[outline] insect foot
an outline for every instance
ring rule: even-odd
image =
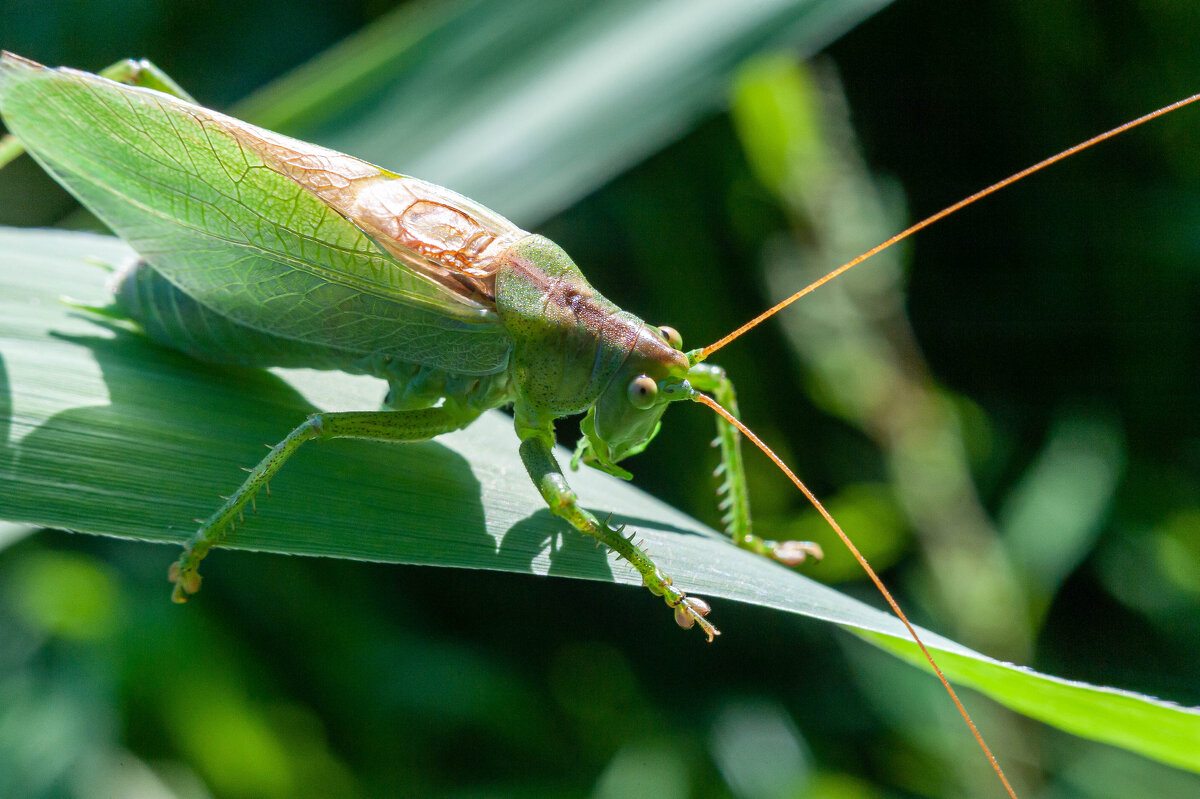
[[[720,635],[720,631],[704,618],[712,609],[704,599],[696,597],[684,597],[681,603],[674,608],[675,621],[681,628],[689,629],[698,623],[707,636],[707,641],[711,643],[716,635]]]
[[[793,540],[785,541],[778,541],[763,539],[751,533],[747,533],[734,538],[735,543],[740,547],[773,560],[789,567],[794,567],[804,563],[809,557],[820,561],[823,557],[823,551],[820,545],[814,542]]]
[[[770,558],[780,563],[790,567],[798,566],[809,557],[820,561],[823,557],[823,551],[819,544],[809,541],[766,541],[767,553]]]
[[[710,605],[704,600],[698,597],[689,596],[672,585],[671,579],[656,567],[650,567],[654,570],[649,574],[643,574],[643,584],[655,595],[662,596],[667,605],[673,609],[676,623],[683,629],[690,629],[697,624],[707,637],[707,642],[711,643],[720,632],[714,625],[705,618],[711,611]]]
[[[202,577],[198,572],[198,564],[193,561],[194,557],[192,549],[188,547],[178,561],[172,564],[168,573],[169,581],[175,585],[172,594],[172,601],[181,604],[187,602],[190,595],[198,592],[201,586]]]

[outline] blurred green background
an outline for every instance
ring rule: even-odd
[[[41,61],[95,70],[125,55],[150,57],[205,103],[454,187],[564,245],[602,292],[651,322],[676,326],[689,347],[711,342],[777,299],[918,218],[1086,136],[1200,89],[1200,7],[1170,3],[895,3],[870,16],[874,4],[776,3],[781,19],[696,69],[650,85],[623,74],[635,54],[709,41],[713,4],[547,3],[101,3],[0,1],[0,46]],[[164,600],[162,547],[4,527],[0,555],[0,796],[624,796],[837,797],[1001,795],[943,694],[921,675],[831,628],[758,608],[722,604],[722,640],[711,648],[669,626],[642,593],[596,583],[216,552],[204,598],[181,612]],[[1200,705],[1200,321],[1200,123],[1189,109],[1030,179],[869,262],[714,357],[737,381],[743,415],[828,502],[917,620],[972,647],[1055,674]],[[1200,796],[1196,777],[1026,721],[973,697],[972,708],[1024,797]],[[717,526],[708,415],[686,407],[671,412],[656,443],[630,464],[638,486]],[[750,454],[751,496],[760,533],[821,539],[830,558],[806,572],[876,603],[852,565],[783,479]],[[0,173],[0,224],[82,224],[70,199],[24,160]],[[547,105],[625,108],[558,137],[569,145],[530,162]],[[341,41],[337,55],[265,94],[255,91]],[[539,64],[578,59],[573,81],[539,83]],[[476,612],[483,595],[521,624],[498,627]],[[322,92],[342,72],[350,86]]]

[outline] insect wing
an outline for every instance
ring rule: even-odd
[[[202,304],[239,323],[272,335],[365,355],[387,355],[464,374],[486,374],[504,369],[511,345],[488,303],[450,281],[455,272],[402,242],[385,248],[314,190],[307,188],[242,136],[294,147],[312,160],[330,163],[336,158],[383,175],[390,175],[356,159],[282,137],[158,92],[126,86],[90,74],[66,69],[49,69],[6,55],[0,63],[0,107],[6,123],[43,167],[129,243],[164,276]],[[328,171],[318,179],[337,183],[336,171]]]

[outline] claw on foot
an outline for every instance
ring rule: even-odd
[[[689,629],[698,624],[707,637],[707,642],[711,643],[716,635],[720,634],[719,630],[704,618],[712,609],[706,601],[697,597],[684,597],[680,603],[674,607],[675,622],[682,628]]]
[[[818,561],[823,558],[823,551],[818,543],[806,541],[786,541],[782,542],[774,542],[770,550],[770,558],[790,567],[801,565],[809,556]]]

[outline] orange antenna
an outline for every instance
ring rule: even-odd
[[[724,337],[693,354],[689,353],[693,364],[703,361],[715,352],[804,296],[862,262],[919,231],[993,193],[1068,157],[1144,123],[1200,100],[1199,93],[1166,106],[1093,137],[1016,173],[941,210],[913,225],[830,272],[762,313]]]
[[[757,435],[708,395],[697,392],[691,398],[709,407],[740,431],[744,436],[755,444],[793,483],[806,497],[840,538],[869,577],[920,649],[950,697],[1011,798],[1017,799],[1015,792],[997,761],[958,696],[905,614],[877,574],[840,526],[817,498],[772,449],[759,439]]]

